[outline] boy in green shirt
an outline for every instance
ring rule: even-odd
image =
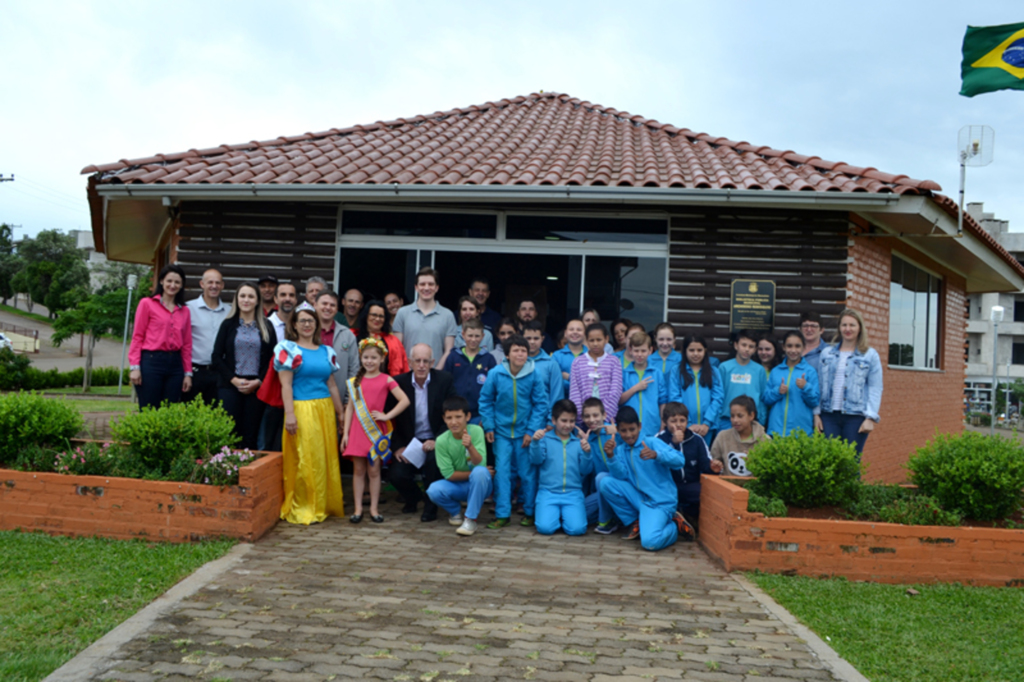
[[[427,490],[428,497],[451,515],[449,524],[459,526],[456,532],[463,536],[473,535],[477,528],[477,519],[484,500],[492,494],[494,469],[486,466],[486,440],[482,427],[468,423],[472,417],[467,400],[459,395],[445,400],[443,404],[443,418],[449,430],[436,439],[435,446],[436,463],[443,479],[433,482]],[[465,516],[461,513],[461,503],[467,501]]]

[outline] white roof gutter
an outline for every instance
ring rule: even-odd
[[[574,200],[583,203],[715,204],[720,205],[820,207],[824,209],[858,210],[889,206],[900,203],[900,195],[871,193],[671,188],[595,186],[473,185],[377,185],[355,184],[330,185],[266,184],[213,185],[193,184],[152,185],[103,184],[96,187],[101,197],[112,199],[168,199],[173,202],[180,200],[262,200],[339,202],[350,201],[445,201],[474,202],[497,201],[537,202]]]

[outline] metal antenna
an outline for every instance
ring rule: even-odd
[[[962,231],[965,197],[966,166],[981,167],[989,165],[993,161],[994,138],[994,131],[990,126],[972,125],[961,128],[958,135],[958,152],[960,167],[959,205],[957,238],[962,237]]]

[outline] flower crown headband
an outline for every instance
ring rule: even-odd
[[[385,357],[388,353],[386,345],[382,340],[371,337],[367,337],[359,342],[358,347],[360,355],[368,347],[372,346],[377,348]]]

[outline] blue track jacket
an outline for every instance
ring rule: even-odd
[[[543,439],[532,441],[529,450],[530,461],[538,469],[538,489],[561,493],[582,489],[582,478],[592,470],[591,456],[583,451],[579,437],[574,433],[564,443],[554,430],[550,430]]]
[[[693,371],[687,363],[682,368],[692,380],[689,386],[684,391],[683,386],[683,378],[679,371],[673,373],[669,390],[670,400],[684,404],[689,412],[689,423],[696,425],[709,425],[713,430],[717,428],[723,404],[723,389],[720,375],[713,369],[711,370],[712,384],[711,389],[699,383],[700,373],[695,377]]]
[[[682,454],[666,444],[657,436],[639,437],[633,446],[628,446],[618,437],[613,457],[608,458],[609,471],[614,477],[628,482],[636,488],[647,506],[662,509],[670,515],[676,510],[678,492],[670,470],[684,467],[684,460]],[[644,460],[639,456],[645,444],[657,453],[657,458],[650,460]]]
[[[603,429],[597,433],[591,433],[588,439],[591,447],[590,456],[592,463],[594,473],[609,473],[608,458],[603,448],[608,439],[615,438],[615,436],[606,434]]]
[[[554,403],[566,397],[560,366],[549,354],[542,350],[536,355],[531,357],[535,365],[535,372],[541,375],[545,384],[548,397],[547,408],[547,417],[550,418]]]
[[[682,355],[676,350],[671,351],[667,358],[662,358],[659,352],[655,349],[654,353],[648,358],[648,366],[658,369],[662,374],[666,382],[666,386],[670,385],[671,378],[670,375],[679,371],[679,367],[683,360]]]
[[[802,430],[809,435],[813,435],[813,410],[818,407],[820,396],[820,386],[818,374],[807,360],[803,359],[791,369],[786,362],[771,369],[768,385],[762,395],[763,402],[771,409],[767,429],[772,436],[779,435],[785,436],[796,430]],[[807,382],[803,389],[797,388],[796,381],[802,376]],[[787,395],[780,394],[779,389],[784,382],[788,387]]]
[[[482,425],[486,433],[494,431],[496,435],[515,439],[532,434],[546,425],[550,416],[549,411],[545,411],[548,397],[547,388],[535,370],[535,363],[529,358],[516,377],[511,374],[508,358],[500,365],[489,372],[479,398],[479,406]]]
[[[750,396],[755,403],[759,423],[766,418],[766,411],[762,400],[762,396],[767,385],[767,375],[763,366],[750,360],[746,365],[740,365],[736,359],[732,359],[721,364],[719,370],[723,392],[722,406],[719,418],[719,430],[725,430],[731,427],[730,414],[730,405],[732,400],[742,395]]]
[[[634,363],[630,363],[623,371],[623,392],[638,384],[642,378],[649,378],[653,380],[647,388],[632,395],[624,405],[635,409],[640,418],[641,424],[641,436],[656,435],[661,429],[660,405],[668,402],[668,388],[660,371],[652,367],[649,362],[641,377]]]

